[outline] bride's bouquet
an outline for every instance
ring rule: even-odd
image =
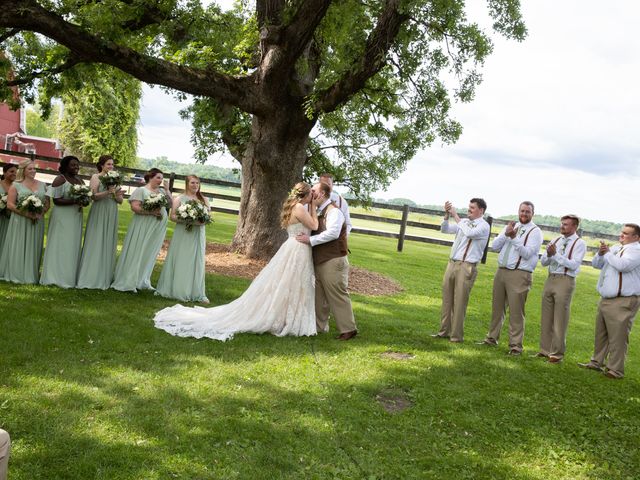
[[[10,217],[10,212],[7,207],[8,203],[8,195],[9,194],[5,193],[1,195],[0,196],[0,216]]]
[[[185,223],[185,228],[187,231],[191,231],[194,224],[206,224],[210,223],[211,219],[208,209],[205,205],[195,200],[191,200],[186,203],[179,206],[176,211],[176,216]]]
[[[143,201],[142,206],[143,210],[151,212],[158,210],[162,208],[169,208],[169,203],[167,198],[164,193],[156,193],[151,195]],[[161,216],[156,218],[160,221]]]
[[[99,176],[100,181],[106,190],[107,189],[112,186],[118,188],[122,183],[122,178],[119,172],[115,171],[116,170],[111,170],[102,175]]]
[[[35,195],[32,194],[23,196],[18,199],[17,206],[19,210],[26,213],[36,214],[41,214],[44,210],[44,205],[42,201]],[[37,219],[31,218],[33,224],[37,223]]]
[[[90,204],[93,194],[89,186],[83,185],[74,185],[76,184],[70,186],[70,197],[75,203],[79,205],[81,211],[81,208]]]

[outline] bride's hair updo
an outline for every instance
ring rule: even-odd
[[[311,190],[311,186],[304,182],[298,182],[290,192],[283,204],[282,212],[281,217],[281,225],[284,229],[288,226],[292,210],[296,204],[300,202],[303,198],[307,196]]]

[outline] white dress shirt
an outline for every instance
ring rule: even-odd
[[[342,213],[343,215],[347,230],[347,235],[349,235],[352,228],[350,217],[349,208],[347,201],[340,195],[336,191],[332,191],[330,196],[330,200],[336,204]]]
[[[310,242],[311,246],[326,243],[337,239],[340,235],[342,227],[345,222],[343,214],[339,208],[332,208],[326,215],[326,230],[310,237]],[[332,200],[327,200],[318,208],[319,212],[323,211],[327,208],[331,201]]]
[[[464,261],[476,264],[482,259],[484,253],[484,249],[490,234],[490,225],[482,217],[472,220],[466,218],[461,219],[459,223],[450,224],[448,220],[443,220],[441,227],[441,232],[456,235],[450,254],[450,259],[457,261]]]
[[[494,252],[499,252],[498,262],[499,266],[509,269],[516,269],[532,272],[534,271],[538,261],[538,257],[543,238],[541,230],[532,221],[524,225],[517,221],[514,227],[518,229],[516,236],[512,239],[505,235],[506,226],[501,232],[493,241],[491,248]]]
[[[575,278],[579,272],[582,261],[586,253],[586,243],[575,233],[568,237],[563,236],[556,239],[551,243],[555,243],[556,253],[550,258],[545,251],[541,258],[541,265],[549,267],[549,274],[565,274]]]
[[[610,251],[603,255],[596,254],[591,262],[594,268],[601,269],[597,290],[603,298],[613,298],[619,296],[625,296],[640,295],[640,242],[636,242],[625,245],[618,245],[611,247]]]

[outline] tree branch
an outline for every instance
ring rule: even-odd
[[[212,69],[198,69],[180,65],[140,53],[128,47],[105,40],[65,20],[58,15],[43,8],[34,0],[3,0],[3,7],[0,11],[0,27],[10,27],[37,32],[48,37],[69,49],[72,55],[81,62],[109,64],[147,83],[161,85],[191,94],[211,97],[238,107],[245,112],[259,114],[266,108],[257,95],[252,77],[234,77],[220,73]]]
[[[281,14],[286,4],[286,0],[256,0],[256,10],[258,22],[258,27],[260,28],[266,25],[277,25],[281,23]]]
[[[284,43],[287,55],[289,61],[295,62],[305,50],[312,39],[316,29],[326,14],[327,10],[330,5],[332,0],[305,0],[303,4],[299,7],[292,20],[283,33]]]
[[[70,57],[62,64],[53,68],[36,71],[27,76],[18,79],[4,80],[0,80],[0,85],[4,84],[4,85],[9,87],[26,85],[30,84],[34,80],[46,76],[58,74],[71,69],[78,64],[81,63],[80,60],[74,57]]]
[[[0,36],[0,44],[7,40],[8,39],[16,35],[22,31],[18,28],[12,28],[14,29],[10,29],[5,33]]]
[[[356,93],[363,88],[367,80],[376,74],[386,63],[386,56],[400,30],[401,25],[411,17],[405,13],[401,13],[398,9],[400,0],[387,0],[385,7],[379,17],[376,25],[367,38],[364,54],[349,72],[326,89],[318,93],[318,100],[313,104],[316,117],[323,112],[331,112],[347,101]]]

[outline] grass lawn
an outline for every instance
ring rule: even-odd
[[[352,296],[360,335],[350,343],[333,340],[334,332],[311,338],[281,338],[244,334],[227,343],[171,337],[151,325],[154,312],[175,302],[145,293],[135,294],[0,284],[0,425],[13,435],[10,480],[61,479],[548,479],[637,479],[640,468],[640,348],[637,331],[632,333],[625,380],[614,381],[574,365],[589,358],[592,348],[597,272],[586,267],[578,280],[565,362],[554,366],[528,356],[510,358],[503,341],[497,349],[473,345],[484,336],[489,323],[495,255],[480,270],[468,311],[465,343],[459,346],[428,337],[439,325],[440,283],[449,252],[445,247],[407,242],[403,254],[397,254],[395,240],[352,235],[350,263],[394,277],[406,291],[391,297]],[[535,353],[539,331],[540,296],[545,275],[539,268],[529,300],[525,353]],[[207,278],[207,294],[214,304],[225,303],[239,296],[249,282],[210,274]],[[219,214],[208,228],[209,241],[230,242],[236,217]],[[402,398],[412,404],[404,411],[389,414],[378,401],[385,396]],[[393,360],[380,355],[390,350],[413,354],[412,360]],[[123,235],[130,216],[124,212],[121,219]]]

